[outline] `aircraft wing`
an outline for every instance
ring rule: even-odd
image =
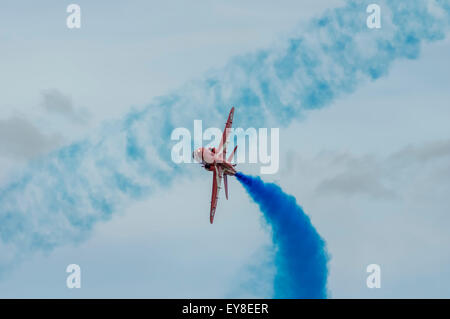
[[[211,199],[210,220],[211,225],[213,222],[216,209],[218,200],[218,194],[221,187],[221,183],[222,181],[223,175],[222,171],[220,167],[215,166],[215,170],[213,172],[213,176],[212,195]]]
[[[228,141],[228,137],[231,130],[233,120],[234,112],[234,107],[231,108],[233,109],[231,109],[228,117],[220,144],[219,148],[218,149],[218,153],[219,155],[221,151],[222,153],[222,157],[225,161],[226,156],[226,152]]]

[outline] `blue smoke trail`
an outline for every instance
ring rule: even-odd
[[[240,111],[235,123],[242,128],[250,124],[254,127],[286,126],[294,119],[301,117],[304,110],[316,109],[328,105],[339,96],[353,92],[361,84],[387,74],[393,62],[398,59],[415,59],[419,56],[421,43],[444,39],[450,20],[450,3],[446,0],[376,1],[382,7],[382,30],[371,30],[366,27],[366,7],[372,0],[348,1],[344,7],[329,10],[303,27],[294,31],[291,37],[270,48],[232,59],[223,69],[209,74],[202,80],[192,82],[172,93],[158,98],[145,108],[131,112],[123,119],[86,139],[56,151],[29,164],[28,168],[1,184],[0,193],[0,267],[28,252],[39,250],[50,250],[59,245],[84,239],[98,222],[110,219],[113,213],[123,210],[128,202],[151,194],[154,189],[170,185],[174,177],[184,173],[185,168],[171,162],[170,135],[175,127],[192,127],[192,119],[201,118],[208,124],[221,123],[230,106],[235,105]]]
[[[328,272],[327,267],[328,258],[325,242],[316,231],[309,218],[297,203],[294,197],[285,193],[278,185],[271,183],[265,183],[258,177],[249,176],[239,172],[235,175],[252,198],[259,206],[267,223],[271,225],[273,241],[277,249],[275,259],[276,270],[274,290],[276,298],[327,298],[326,286]]]

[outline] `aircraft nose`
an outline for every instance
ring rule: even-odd
[[[192,157],[195,161],[200,161],[199,158],[200,158],[199,155],[199,150],[195,150],[194,152],[193,150]]]

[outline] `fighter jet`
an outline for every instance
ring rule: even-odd
[[[213,174],[212,193],[210,211],[210,223],[213,223],[218,200],[218,194],[221,187],[222,179],[224,183],[226,200],[228,197],[228,188],[227,175],[234,176],[236,172],[235,168],[236,164],[232,164],[231,161],[236,151],[237,145],[226,160],[227,147],[229,134],[231,130],[234,112],[234,107],[232,107],[228,117],[219,147],[205,148],[203,147],[199,148],[193,152],[193,158],[203,166],[207,171],[211,171]]]

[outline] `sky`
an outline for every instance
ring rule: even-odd
[[[263,178],[277,182],[300,203],[327,244],[330,255],[328,289],[331,298],[437,298],[448,297],[450,258],[446,248],[450,243],[448,232],[450,132],[449,127],[450,43],[448,39],[423,45],[417,60],[396,60],[383,78],[362,84],[355,92],[336,98],[325,108],[309,110],[301,118],[280,129],[280,172]],[[65,25],[67,1],[41,1],[37,4],[24,1],[3,1],[0,13],[0,87],[4,88],[0,97],[0,178],[6,183],[10,175],[23,171],[29,162],[74,141],[97,134],[99,127],[123,117],[132,109],[147,105],[155,98],[223,66],[234,56],[267,47],[283,39],[295,28],[331,8],[341,6],[345,1],[245,1],[199,1],[194,5],[179,1],[165,2],[134,1],[132,6],[122,3],[78,1],[82,11],[82,28],[70,31]],[[151,195],[131,203],[104,222],[97,223],[87,237],[74,243],[68,242],[49,251],[28,253],[0,276],[0,297],[56,297],[67,298],[118,297],[132,298],[271,297],[273,270],[270,266],[270,235],[261,223],[261,214],[235,180],[230,182],[230,199],[220,198],[215,224],[211,227],[208,216],[211,176],[199,168],[190,167],[191,175],[178,177],[169,187],[158,189]],[[66,265],[78,263],[82,270],[82,289],[66,288]],[[366,266],[373,263],[381,265],[381,289],[368,289],[366,285]],[[1,246],[3,258],[7,259],[7,247]],[[237,105],[235,118],[244,116]],[[258,173],[253,167],[244,166],[250,173]],[[208,113],[208,105],[199,106]]]

